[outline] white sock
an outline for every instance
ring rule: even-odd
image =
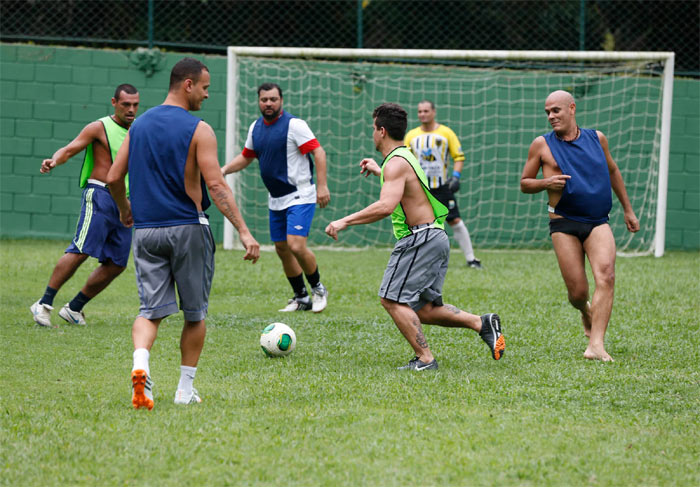
[[[150,377],[149,359],[150,355],[150,351],[144,348],[139,348],[134,351],[133,356],[133,366],[132,371],[139,369],[145,370]]]
[[[194,380],[197,368],[188,366],[181,365],[181,374],[178,386],[178,389],[184,391],[185,394],[191,394],[192,391],[193,381]]]
[[[474,260],[475,257],[469,233],[463,221],[456,224],[451,226],[453,233],[454,238],[456,239],[465,257],[468,262]]]

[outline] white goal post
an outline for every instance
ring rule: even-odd
[[[646,230],[637,237],[615,235],[623,255],[650,254],[660,257],[664,254],[674,61],[674,52],[535,51],[407,50],[254,47],[228,47],[225,161],[229,161],[241,151],[249,124],[258,117],[255,87],[264,82],[277,82],[284,89],[285,109],[305,119],[329,153],[326,140],[337,137],[333,150],[338,157],[358,145],[371,156],[371,136],[363,127],[371,125],[371,107],[386,101],[400,102],[409,113],[409,129],[417,100],[438,98],[438,120],[455,129],[467,156],[465,171],[471,157],[483,167],[475,167],[467,188],[459,197],[460,210],[479,247],[543,247],[542,229],[530,232],[533,223],[522,215],[541,219],[541,200],[527,194],[523,200],[514,190],[530,143],[546,121],[542,109],[544,98],[538,93],[567,88],[566,82],[582,93],[580,101],[577,95],[577,118],[587,97],[591,106],[581,125],[602,130],[609,137],[629,125],[629,132],[620,133],[618,146],[611,140],[611,151],[628,183],[626,169],[634,166],[640,195],[632,204]],[[252,168],[226,177],[250,229],[260,242],[268,239],[264,191],[256,170]],[[340,187],[353,186],[338,199],[331,185],[331,205],[336,204],[336,218],[365,205],[356,206],[354,199],[364,202],[364,190],[349,184],[345,173],[335,183]],[[226,219],[224,223],[224,249],[241,248],[237,233]],[[485,89],[498,89],[500,106],[486,103],[478,111],[461,109],[481,103],[478,98],[489,96]],[[351,237],[351,246],[388,245],[377,237],[358,234]],[[496,123],[486,118],[480,126],[474,123],[475,114],[492,110],[503,112]],[[420,70],[441,78],[442,86],[429,79],[415,82]],[[349,161],[329,160],[329,180],[336,167],[349,165]],[[595,113],[609,109],[606,121],[615,120],[615,125],[599,121]],[[373,92],[372,83],[381,76],[390,80]],[[476,76],[482,78],[480,86],[467,79]],[[311,233],[322,233],[323,220]],[[258,217],[253,217],[248,208],[255,206]],[[324,136],[317,132],[319,124],[326,129]],[[464,133],[474,137],[465,144]],[[541,73],[557,73],[545,79]],[[615,198],[611,222],[618,204]],[[636,205],[645,207],[641,216]],[[620,156],[615,147],[624,146]],[[346,79],[352,89],[343,88]],[[483,181],[496,181],[490,187]],[[644,149],[635,148],[644,141]]]

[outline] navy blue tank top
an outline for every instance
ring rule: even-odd
[[[192,115],[186,110],[176,106],[160,105],[150,109],[135,120],[129,131],[129,158],[128,167],[130,182],[130,197],[135,228],[145,228],[162,227],[200,223],[197,208],[185,190],[184,172],[191,141],[200,119]],[[206,211],[210,203],[203,178],[201,178],[202,195],[201,208]]]
[[[555,208],[555,213],[571,220],[587,223],[604,223],[608,221],[608,215],[612,205],[611,183],[606,158],[596,131],[591,129],[580,129],[580,135],[576,140],[569,142],[560,140],[553,131],[544,136],[555,160],[564,175],[570,175],[571,179],[567,179],[561,198]]]

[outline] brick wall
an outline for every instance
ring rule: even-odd
[[[689,79],[676,79],[674,83],[674,95],[670,152],[666,236],[666,247],[670,249],[700,249],[700,81]]]
[[[73,235],[80,203],[80,190],[77,183],[83,155],[78,155],[48,175],[40,175],[39,168],[42,159],[51,155],[77,135],[84,125],[113,111],[110,102],[115,87],[121,83],[131,83],[139,89],[141,96],[140,113],[162,102],[166,94],[170,68],[183,54],[167,53],[163,69],[148,77],[129,62],[129,51],[50,47],[0,43],[0,235],[4,237],[36,237],[69,239]],[[677,79],[674,84],[674,96],[668,196],[667,249],[700,249],[700,81],[692,79]],[[219,160],[224,161],[226,81],[226,57],[195,55],[210,67],[212,75],[210,98],[197,115],[206,120],[216,131],[219,143]],[[210,211],[215,239],[222,240],[222,217],[216,209]]]
[[[162,102],[167,94],[170,69],[183,55],[167,54],[163,69],[148,77],[129,62],[128,51],[52,47],[6,44],[0,44],[0,232],[3,237],[36,237],[70,239],[73,235],[80,207],[81,191],[77,184],[84,153],[77,155],[47,175],[39,174],[40,163],[75,137],[86,124],[114,112],[110,102],[116,86],[122,83],[132,83],[140,92],[140,113]],[[220,160],[224,160],[226,65],[226,57],[196,55],[212,71],[212,80],[209,99],[197,115],[206,120],[217,132]],[[212,227],[215,235],[222,235],[223,222],[215,209]]]

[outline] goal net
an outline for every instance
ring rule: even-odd
[[[673,53],[494,51],[451,51],[277,48],[230,48],[228,52],[227,161],[242,150],[250,123],[259,117],[256,88],[263,82],[276,82],[283,88],[284,110],[306,121],[327,153],[331,205],[317,210],[309,240],[310,245],[327,245],[332,242],[323,231],[328,222],[363,208],[377,199],[380,191],[378,178],[360,176],[358,162],[366,156],[382,161],[372,142],[372,109],[384,102],[400,103],[409,113],[409,129],[419,125],[416,105],[425,98],[436,103],[436,120],[456,132],[466,157],[457,202],[476,248],[544,248],[550,246],[546,192],[532,195],[520,193],[519,181],[531,141],[551,130],[543,108],[546,95],[561,88],[572,93],[577,103],[577,120],[580,126],[600,130],[607,136],[613,156],[621,170],[632,205],[640,221],[641,230],[633,235],[626,230],[620,204],[614,195],[610,221],[620,253],[663,253],[673,65]],[[249,228],[261,243],[269,242],[267,195],[256,161],[245,170],[228,177]],[[340,245],[351,247],[394,245],[389,218],[377,223],[350,227],[340,235]],[[236,235],[227,221],[223,238],[225,249],[237,245]]]

